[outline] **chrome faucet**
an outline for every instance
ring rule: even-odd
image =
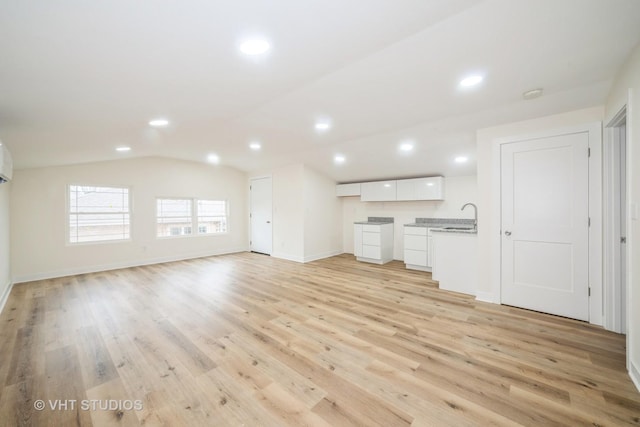
[[[474,220],[473,227],[474,231],[477,231],[477,207],[475,204],[471,203],[467,203],[462,206],[461,210],[463,210],[468,206],[472,206],[474,209]]]

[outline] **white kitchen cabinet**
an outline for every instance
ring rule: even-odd
[[[361,201],[396,201],[396,180],[391,180],[389,181],[369,182],[361,183]]]
[[[394,223],[385,223],[383,224],[354,224],[354,254],[358,261],[370,262],[378,264],[383,264],[393,259],[393,238]]]
[[[349,184],[340,184],[336,185],[336,196],[340,197],[349,196],[360,196],[361,192],[361,183],[351,183]]]
[[[396,200],[401,201],[424,200],[444,200],[444,178],[440,176],[437,177],[420,178],[399,180],[396,181]]]
[[[439,288],[445,290],[453,291],[476,296],[478,267],[477,264],[477,234],[472,233],[439,232],[433,231],[433,266],[432,279],[439,281]]]
[[[428,229],[425,227],[419,227],[405,226],[403,235],[404,239],[403,245],[404,253],[404,260],[406,268],[425,271],[431,271],[428,254]]]

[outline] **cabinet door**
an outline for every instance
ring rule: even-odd
[[[401,180],[396,180],[396,200],[400,201],[404,201],[417,200],[416,187],[416,179],[405,179]]]
[[[404,254],[404,260],[405,264],[420,266],[427,267],[427,253],[424,251],[420,251],[405,249]]]
[[[427,240],[427,267],[432,267],[433,265],[433,239],[430,235]]]
[[[444,177],[431,177],[429,178],[421,178],[414,180],[416,200],[444,200]]]
[[[347,196],[359,196],[361,192],[360,187],[360,183],[354,183],[350,184],[340,184],[336,185],[336,196],[340,197]]]
[[[428,178],[421,178],[398,180],[396,186],[397,200],[407,201],[414,200],[444,200],[444,177],[430,177]]]
[[[364,245],[381,246],[381,233],[379,232],[371,232],[363,231],[362,236],[362,244]]]
[[[362,256],[362,233],[363,225],[361,224],[355,224],[354,227],[354,254],[357,258]]]
[[[427,236],[405,235],[404,238],[404,248],[407,249],[414,250],[427,251]]]
[[[362,257],[374,259],[379,260],[382,258],[381,255],[381,247],[379,246],[375,246],[363,245],[362,248]]]
[[[361,184],[361,201],[396,201],[396,181],[381,181],[379,182],[369,182]]]

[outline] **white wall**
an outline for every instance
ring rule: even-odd
[[[269,173],[272,177],[273,211],[273,249],[272,256],[299,262],[304,262],[304,207],[303,203],[304,185],[304,166],[300,164],[294,164],[274,170]]]
[[[10,249],[10,199],[11,183],[0,184],[0,310],[2,310],[11,286]]]
[[[273,249],[272,256],[299,262],[306,262],[342,253],[342,203],[335,195],[336,182],[302,164],[294,164],[256,175],[261,176],[268,175],[272,177],[273,197]]]
[[[628,202],[630,207],[634,205],[634,210],[640,210],[640,48],[640,44],[633,52],[617,77],[608,98],[605,109],[605,126],[623,106],[627,104],[627,168]],[[630,219],[627,235],[627,248],[629,252],[628,266],[629,298],[628,328],[627,332],[628,342],[628,364],[630,373],[636,385],[640,390],[640,222],[637,217]]]
[[[466,203],[477,203],[478,193],[476,176],[464,176],[460,177],[445,177],[445,201],[375,202],[361,202],[359,197],[343,197],[343,230],[344,240],[343,245],[345,253],[353,253],[353,222],[362,221],[371,216],[395,218],[394,235],[394,259],[403,261],[403,224],[415,222],[415,218],[460,218],[473,219],[473,208],[468,208],[461,212],[461,207]]]
[[[246,175],[234,169],[192,162],[159,158],[134,159],[68,166],[20,170],[15,171],[11,194],[11,263],[14,282],[18,282],[142,264],[248,250],[246,207]],[[130,187],[133,201],[132,226],[132,240],[124,242],[71,245],[66,243],[66,193],[68,184],[77,184]],[[186,197],[229,200],[229,233],[220,235],[157,239],[155,230],[156,197]]]
[[[339,254],[343,252],[342,235],[342,200],[335,195],[336,182],[317,172],[305,166],[304,171],[304,261],[306,262]]]

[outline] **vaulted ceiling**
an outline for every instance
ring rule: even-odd
[[[616,73],[640,38],[640,1],[634,0],[234,0],[112,0],[108,1],[62,0],[52,1],[0,0],[0,139],[11,149],[17,169],[143,156],[164,156],[206,162],[209,155],[217,155],[221,164],[252,173],[300,161],[340,182],[440,174],[447,176],[475,174],[475,132],[477,128],[603,104]],[[239,51],[241,41],[262,36],[272,48],[263,55],[247,56]],[[457,85],[462,78],[474,73],[485,77],[479,86],[463,89]],[[523,100],[523,91],[543,87],[543,97]],[[168,118],[168,127],[150,128],[149,119]],[[318,120],[330,122],[330,129],[320,132],[313,127]],[[468,163],[454,163],[456,156],[468,156]],[[414,147],[409,151],[398,150],[407,141]],[[250,142],[260,142],[260,150],[249,149]],[[132,147],[129,152],[115,152],[118,146]],[[336,154],[344,155],[344,163],[335,163]]]

